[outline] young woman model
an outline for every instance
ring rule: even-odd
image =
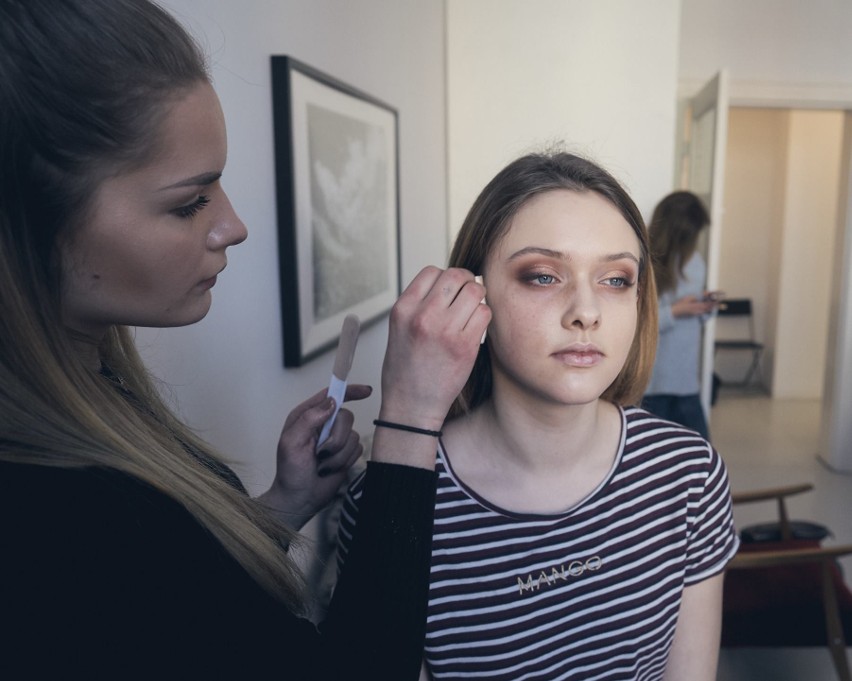
[[[416,679],[422,653],[435,482],[434,438],[399,429],[395,424],[437,430],[469,371],[491,313],[480,303],[484,290],[468,271],[427,269],[417,277],[394,307],[382,380],[381,418],[391,425],[377,433],[367,479],[366,523],[354,539],[352,568],[343,575],[326,623],[319,628],[299,617],[306,599],[297,567],[287,550],[299,526],[328,500],[361,450],[351,412],[342,411],[320,457],[315,454],[318,433],[335,405],[322,391],[298,406],[286,419],[277,452],[277,475],[268,493],[251,500],[237,477],[165,406],[135,351],[128,326],[177,326],[196,322],[207,314],[216,277],[226,265],[226,249],[247,236],[221,185],[226,155],[225,127],[219,103],[196,45],[170,16],[146,0],[0,0],[0,538],[0,678],[142,678],[337,679],[354,668],[362,679]],[[368,386],[350,386],[349,399],[365,398]],[[428,391],[417,391],[427,376],[441,378]]]
[[[456,240],[450,263],[483,275],[493,317],[472,374],[445,424],[437,455],[439,480],[433,544],[424,676],[440,679],[473,678],[511,680],[669,679],[714,680],[719,636],[723,568],[737,549],[725,468],[718,454],[698,435],[636,408],[652,366],[656,336],[656,299],[645,228],[633,201],[610,175],[591,162],[566,153],[528,155],[510,164],[489,183],[473,205]],[[361,503],[361,484],[356,481],[345,509],[341,538],[346,545]]]

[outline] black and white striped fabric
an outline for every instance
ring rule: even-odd
[[[432,556],[430,595],[425,656],[434,679],[486,679],[499,681],[661,679],[675,629],[682,588],[721,572],[737,549],[726,470],[720,457],[698,434],[634,408],[623,411],[622,440],[613,470],[597,490],[566,513],[545,516],[513,513],[491,505],[455,477],[443,448],[437,453],[439,477]],[[340,532],[342,561],[355,521],[361,482],[356,480],[345,503]]]

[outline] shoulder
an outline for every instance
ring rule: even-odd
[[[693,254],[685,264],[683,270],[688,279],[695,280],[702,279],[706,271],[706,264],[700,252],[696,251]]]
[[[625,423],[625,458],[658,459],[669,459],[676,458],[682,462],[689,461],[696,465],[710,466],[718,455],[708,441],[696,432],[679,424],[662,419],[638,407],[628,407],[624,409]]]
[[[680,424],[663,419],[639,407],[632,406],[623,408],[626,431],[626,436],[629,441],[649,443],[654,442],[676,442],[688,446],[693,446],[706,449],[710,448],[709,443],[698,433]]]
[[[622,473],[654,479],[654,484],[670,484],[689,490],[689,494],[706,495],[727,494],[728,480],[726,467],[720,455],[711,444],[696,432],[675,423],[661,419],[639,408],[625,409],[626,431]]]
[[[49,563],[59,559],[63,567],[62,578],[92,581],[113,571],[129,570],[138,573],[156,566],[156,556],[169,555],[175,571],[182,562],[188,565],[196,562],[197,554],[220,555],[224,549],[182,504],[144,482],[117,471],[95,467],[69,468],[22,464],[0,463],[0,528],[9,544],[17,551],[19,569],[28,564],[33,568],[40,560]]]
[[[706,265],[705,261],[700,251],[696,249],[685,263],[684,268],[700,269],[704,269]]]
[[[214,577],[243,580],[248,578],[215,536],[180,502],[143,481],[118,471],[97,467],[71,468],[5,463],[0,463],[0,531],[15,560],[8,561],[4,569],[12,570],[29,581],[50,580],[57,590],[74,584],[74,593],[106,594],[110,588],[136,598],[128,583],[135,581],[139,593],[150,592],[159,593],[190,582],[203,582]]]
[[[0,498],[3,504],[15,503],[38,510],[75,502],[67,511],[74,513],[85,513],[101,503],[116,502],[126,505],[141,497],[151,499],[160,495],[139,480],[114,470],[95,467],[79,467],[71,468],[43,465],[0,462]]]
[[[133,477],[114,470],[95,467],[65,468],[60,467],[0,462],[0,506],[14,508],[30,522],[37,523],[42,519],[54,525],[85,521],[113,522],[119,516],[126,519],[126,515],[151,516],[160,513],[170,514],[182,511],[182,506],[154,488]]]

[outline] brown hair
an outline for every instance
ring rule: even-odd
[[[656,207],[649,225],[649,230],[655,277],[658,293],[674,289],[679,278],[683,276],[683,267],[694,253],[700,232],[710,223],[709,213],[697,195],[687,191],[676,191],[663,198]]]
[[[601,397],[617,404],[634,404],[640,400],[653,367],[657,338],[657,304],[654,280],[650,273],[650,262],[647,232],[641,214],[627,193],[609,173],[591,161],[567,152],[558,151],[528,154],[510,163],[487,184],[472,205],[458,234],[450,256],[449,266],[466,268],[477,274],[481,273],[488,255],[508,230],[514,217],[522,206],[533,197],[546,192],[562,189],[579,192],[595,192],[610,202],[631,226],[640,243],[640,264],[638,282],[638,320],[636,333],[624,367]],[[487,341],[481,347],[470,378],[450,410],[450,418],[469,412],[488,398],[492,389],[491,365]]]

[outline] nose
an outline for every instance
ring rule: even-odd
[[[567,302],[562,321],[563,328],[571,328],[590,329],[600,325],[600,308],[599,303],[591,285],[582,283],[578,283],[566,290]]]
[[[207,245],[210,250],[222,250],[230,246],[236,245],[244,241],[247,237],[247,229],[245,225],[235,212],[226,194],[222,192],[220,199],[221,210],[217,213],[207,238]]]

